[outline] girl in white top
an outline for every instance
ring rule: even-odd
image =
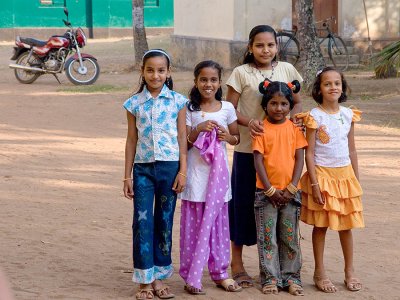
[[[243,287],[253,286],[252,278],[246,272],[243,264],[242,255],[243,245],[251,246],[257,244],[256,228],[254,212],[254,207],[256,176],[253,154],[251,144],[251,136],[260,135],[263,131],[263,121],[265,117],[265,113],[261,106],[262,95],[258,89],[260,83],[267,79],[273,81],[290,82],[294,80],[303,81],[301,76],[291,64],[275,60],[278,49],[275,29],[267,25],[258,25],[250,31],[248,44],[242,65],[235,68],[226,83],[228,87],[227,98],[237,110],[237,113],[241,143],[235,147],[232,170],[232,200],[229,204],[230,235],[232,251],[231,271],[234,279]],[[300,94],[293,94],[294,105],[291,116],[301,111],[301,103]]]
[[[194,69],[195,85],[192,89],[186,117],[188,148],[189,146],[188,157],[187,182],[185,190],[179,195],[182,200],[181,209],[180,248],[180,275],[186,281],[185,290],[191,294],[204,294],[201,282],[204,267],[206,262],[212,279],[218,287],[222,287],[229,292],[236,292],[242,289],[234,280],[229,279],[227,271],[230,259],[229,242],[228,207],[227,203],[231,197],[231,190],[229,182],[229,171],[226,144],[237,145],[240,140],[236,119],[235,109],[231,103],[222,100],[221,77],[222,69],[220,65],[213,61],[202,61]],[[209,154],[213,155],[213,164],[203,156],[208,145],[216,145]],[[202,147],[198,145],[205,137],[209,138],[208,142]]]
[[[327,228],[338,231],[345,263],[345,285],[349,291],[359,291],[362,287],[360,280],[355,277],[353,262],[353,242],[351,229],[364,227],[361,198],[362,192],[359,180],[357,155],[354,138],[354,123],[361,119],[361,111],[343,107],[339,103],[346,101],[347,84],[342,73],[328,66],[318,73],[313,87],[312,96],[319,106],[308,112],[296,116],[302,118],[307,129],[306,133],[308,144],[306,152],[306,159],[307,171],[301,179],[302,193],[301,221],[314,226],[312,236],[315,263],[314,280],[316,287],[325,293],[334,293],[337,289],[327,276],[323,262],[325,239]]]

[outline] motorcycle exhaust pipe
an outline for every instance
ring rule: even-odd
[[[16,64],[9,64],[9,68],[18,69],[20,69],[28,71],[33,71],[38,72],[45,73],[46,71],[40,68],[37,68],[28,66],[24,66]]]

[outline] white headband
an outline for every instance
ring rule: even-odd
[[[171,62],[171,60],[169,56],[165,51],[158,49],[153,49],[146,51],[143,56],[142,59],[143,62],[144,57],[150,53],[157,52],[155,53],[160,53],[166,56],[170,64]]]

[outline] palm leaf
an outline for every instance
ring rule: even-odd
[[[400,67],[400,41],[397,41],[390,44],[385,47],[379,52],[372,57],[373,63],[375,68],[375,72],[378,77],[388,77],[383,75],[394,71],[397,76],[398,72],[397,71]]]

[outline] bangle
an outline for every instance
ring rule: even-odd
[[[286,188],[292,195],[295,195],[298,191],[298,189],[291,181]]]
[[[250,121],[248,122],[248,126],[249,128],[251,124],[254,120],[255,119],[250,119]]]
[[[319,185],[318,181],[317,183],[311,183],[312,188],[314,186],[318,186]]]
[[[178,173],[178,174],[186,178],[187,178],[187,175],[183,174],[185,173],[179,172]]]
[[[189,138],[190,134],[190,132],[187,136],[187,141],[189,144],[193,144],[193,143],[192,140],[191,142]]]
[[[238,137],[236,135],[232,135],[236,142],[235,142],[234,146],[238,145],[239,141]]]
[[[132,180],[132,178],[126,178],[122,180],[124,182],[130,180]]]
[[[270,197],[276,192],[276,188],[272,186],[271,186],[268,190],[264,191],[264,194],[269,197]]]

